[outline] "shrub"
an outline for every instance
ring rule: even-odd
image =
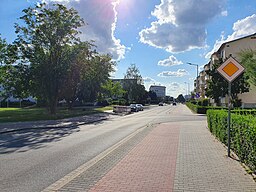
[[[242,162],[244,162],[247,166],[251,168],[254,173],[256,173],[256,117],[252,115],[243,115],[232,113],[231,116],[230,139],[231,137],[230,148],[235,152]],[[228,114],[226,110],[207,110],[207,118],[209,130],[222,142],[227,145],[227,118]]]
[[[219,107],[207,106],[201,106],[188,102],[186,103],[187,107],[188,107],[194,112],[200,114],[206,114],[207,110],[212,109],[224,109],[223,107]]]

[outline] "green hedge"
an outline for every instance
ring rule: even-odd
[[[193,111],[196,113],[201,114],[206,114],[207,112],[207,110],[212,109],[223,109],[223,107],[206,106],[202,106],[188,102],[186,103],[187,107],[188,107]]]
[[[231,149],[235,152],[242,162],[243,162],[249,167],[250,167],[253,172],[256,173],[256,117],[252,115],[240,115],[231,113],[231,125],[230,134],[231,140],[230,145]],[[207,118],[209,130],[222,142],[227,145],[227,120],[228,112],[225,110],[207,110]]]

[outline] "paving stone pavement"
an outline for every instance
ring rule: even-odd
[[[256,183],[250,175],[249,176],[238,161],[227,157],[227,150],[209,131],[206,126],[206,121],[193,121],[173,122],[165,123],[146,128],[141,132],[133,137],[87,170],[59,189],[53,191],[68,191],[113,192],[159,192],[256,192]],[[188,110],[183,107],[182,110]]]
[[[179,147],[176,168],[174,187],[174,191],[179,192],[250,192],[256,192],[256,184],[251,176],[246,173],[246,172],[239,162],[233,159],[227,157],[227,150],[209,131],[206,127],[206,122],[199,122],[189,123],[183,122],[180,131]]]
[[[124,191],[148,191],[146,192],[153,191],[151,192],[159,191],[163,192],[166,191],[170,191],[173,185],[175,170],[179,136],[179,126],[173,126],[170,130],[169,124],[161,124],[154,129],[143,141],[139,144],[123,159],[109,172],[92,188],[91,188],[90,192],[115,191],[123,192]]]

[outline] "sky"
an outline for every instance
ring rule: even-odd
[[[112,55],[117,64],[115,73],[112,74],[112,78],[123,78],[128,68],[131,64],[135,64],[139,69],[144,81],[144,85],[148,91],[150,85],[161,85],[166,87],[166,93],[171,96],[176,97],[180,94],[184,95],[193,90],[194,80],[197,73],[196,66],[187,64],[188,62],[199,65],[199,71],[201,71],[204,65],[208,63],[212,53],[218,49],[222,43],[255,33],[256,31],[256,0],[150,0],[0,0],[0,31],[1,37],[5,39],[10,43],[15,40],[16,36],[14,27],[14,23],[20,22],[18,18],[23,15],[22,10],[39,2],[54,3],[62,3],[69,7],[75,8],[87,24],[78,30],[82,32],[80,36],[81,40],[86,41],[93,40],[97,48],[100,53],[108,53]]]

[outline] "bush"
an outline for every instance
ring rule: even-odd
[[[251,115],[243,115],[232,113],[231,116],[230,139],[231,137],[230,148],[235,152],[242,162],[243,162],[249,167],[250,167],[253,172],[256,173],[256,117]],[[222,142],[227,145],[227,120],[228,112],[225,110],[207,110],[207,118],[209,130]]]
[[[186,103],[187,107],[188,107],[194,112],[200,114],[206,114],[207,110],[212,109],[224,109],[223,107],[219,107],[207,106],[201,106],[188,102]]]

